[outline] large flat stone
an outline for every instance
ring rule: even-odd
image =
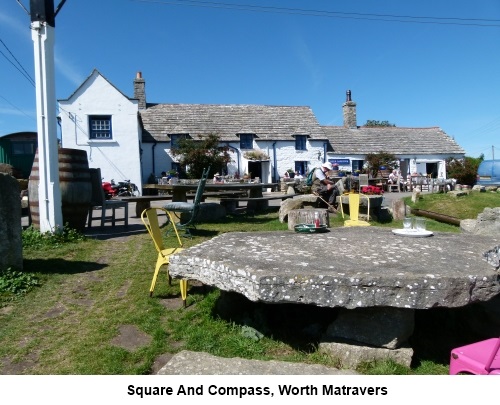
[[[352,370],[341,370],[320,365],[309,364],[278,361],[273,361],[251,360],[239,358],[224,358],[211,355],[203,352],[181,351],[172,357],[168,363],[158,371],[157,375],[354,375],[359,373]]]
[[[409,347],[402,347],[393,350],[385,348],[374,347],[352,344],[341,342],[321,342],[319,345],[319,351],[328,354],[339,361],[343,368],[355,368],[364,362],[391,360],[406,367],[410,367],[414,350]]]
[[[277,232],[226,233],[187,249],[170,257],[170,275],[179,278],[195,279],[223,290],[241,293],[251,300],[273,303],[305,303],[328,307],[356,308],[361,307],[392,307],[418,309],[437,307],[461,307],[475,302],[488,300],[500,293],[499,273],[482,259],[482,254],[499,243],[498,238],[446,233],[438,233],[428,238],[411,238],[395,235],[387,228],[369,227],[353,228],[334,228],[330,232],[321,234],[301,234],[289,231]],[[285,250],[282,246],[294,246]]]

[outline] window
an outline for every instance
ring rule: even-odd
[[[240,134],[240,149],[253,149],[253,141],[254,135],[252,134]]]
[[[306,146],[307,136],[305,135],[296,135],[295,138],[295,149],[298,150],[307,150]]]
[[[353,158],[352,163],[352,171],[360,170],[360,172],[363,168],[364,161],[362,160],[354,160]]]
[[[171,142],[171,149],[174,148],[178,148],[179,146],[179,142],[181,139],[185,139],[189,136],[186,134],[169,134],[169,135]]]
[[[307,176],[308,172],[308,161],[295,161],[295,171],[299,173],[304,176]]]
[[[35,142],[31,142],[21,141],[18,142],[14,141],[11,143],[12,151],[12,155],[34,155],[36,151],[36,146]]]
[[[111,118],[110,114],[105,116],[89,116],[89,123],[90,133],[89,138],[99,140],[109,140],[113,139],[112,136],[112,131]]]

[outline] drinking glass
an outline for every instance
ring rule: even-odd
[[[422,218],[420,217],[415,219],[415,227],[417,231],[425,231],[426,229],[426,223],[425,218]]]
[[[405,217],[403,220],[403,226],[405,230],[410,230],[412,227],[412,218],[410,217]]]

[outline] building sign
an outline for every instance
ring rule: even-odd
[[[350,159],[329,159],[329,162],[333,164],[334,165],[350,165]]]

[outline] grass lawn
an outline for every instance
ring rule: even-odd
[[[322,311],[304,313],[289,323],[283,311],[292,310],[294,315],[305,310],[304,305],[291,308],[241,302],[240,316],[232,317],[221,309],[221,294],[218,290],[192,285],[188,297],[188,309],[182,309],[177,281],[168,287],[165,272],[160,272],[153,298],[149,298],[149,288],[156,256],[150,237],[145,233],[118,240],[111,239],[103,241],[84,238],[71,232],[58,240],[46,239],[37,233],[24,231],[24,269],[22,275],[0,273],[0,374],[149,374],[155,371],[155,361],[160,357],[183,350],[204,351],[218,356],[293,361],[338,366],[338,362],[317,352],[315,342],[293,338],[301,319],[324,319]],[[433,351],[436,330],[450,335],[462,327],[463,313],[459,311],[438,313],[426,321],[432,329],[420,328],[413,338],[417,354],[415,364],[409,369],[390,362],[364,364],[357,370],[366,374],[448,374],[447,351]],[[184,239],[185,247],[200,243],[222,232],[237,231],[266,231],[287,230],[287,224],[279,223],[277,211],[255,216],[229,217],[224,221],[200,225],[193,239]],[[500,206],[500,195],[473,194],[463,199],[452,200],[445,195],[427,195],[415,206],[428,210],[443,210],[447,215],[475,217],[485,206]],[[457,227],[428,220],[428,230],[459,232]],[[131,334],[142,343],[134,348],[127,347],[127,334]],[[249,334],[249,324],[265,334],[260,340]],[[340,216],[331,218],[331,227],[343,225]],[[401,220],[377,226],[401,227]],[[174,236],[166,236],[166,245],[175,243]],[[422,314],[417,313],[416,325],[421,324]]]

